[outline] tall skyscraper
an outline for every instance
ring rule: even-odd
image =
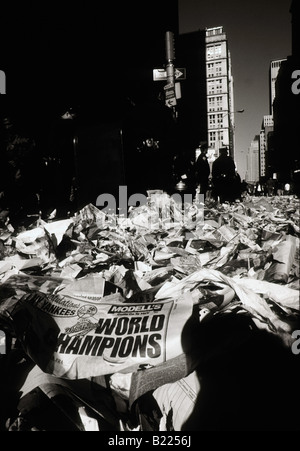
[[[272,176],[271,171],[269,167],[269,152],[272,151],[272,147],[273,125],[273,115],[265,115],[263,118],[262,125],[260,133],[259,158],[259,177],[268,177]]]
[[[256,135],[254,139],[252,140],[249,149],[248,147],[247,162],[247,171],[246,178],[247,182],[254,183],[256,183],[259,179],[259,150],[260,136]]]
[[[273,173],[272,165],[270,163],[272,155],[274,142],[273,138],[274,124],[273,116],[274,112],[273,105],[276,95],[276,83],[279,71],[282,63],[286,62],[286,59],[279,59],[270,61],[269,72],[269,115],[264,115],[260,132],[259,162],[259,177],[271,177]]]
[[[234,158],[234,105],[233,82],[230,53],[226,34],[222,26],[206,28],[206,75],[207,97],[207,113],[208,141],[209,153],[215,157],[219,156],[219,148],[227,146],[229,150],[229,154]]]
[[[282,62],[286,61],[286,59],[281,59],[277,60],[272,60],[270,64],[270,71],[269,69],[270,77],[270,113],[273,117],[273,103],[275,98],[276,92],[275,87],[278,74]]]
[[[285,183],[293,178],[294,171],[298,169],[300,160],[299,157],[299,135],[300,113],[300,95],[297,88],[299,85],[299,78],[298,73],[300,66],[300,4],[299,0],[292,0],[289,12],[291,13],[292,33],[292,55],[287,56],[287,60],[282,63],[278,72],[276,83],[276,95],[273,104],[274,132],[274,146],[270,163],[274,172],[278,173],[278,180]]]

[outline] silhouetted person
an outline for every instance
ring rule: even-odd
[[[195,166],[195,179],[196,185],[200,185],[200,194],[204,194],[204,198],[206,197],[206,193],[208,189],[209,183],[210,167],[207,158],[207,149],[208,148],[205,147],[201,148],[201,152],[196,161]]]
[[[220,153],[218,158],[213,162],[212,169],[213,196],[216,201],[219,197],[221,203],[228,201],[229,202],[233,202],[236,198],[236,170],[234,161],[232,157],[228,154],[227,147],[223,147],[225,148],[220,148]]]
[[[233,194],[234,196],[233,200],[240,200],[242,199],[243,187],[241,179],[240,174],[236,171],[234,179],[234,185],[233,190],[234,190]]]
[[[270,197],[274,195],[275,189],[275,180],[270,177],[269,178],[266,183],[267,195]]]
[[[181,151],[176,154],[173,158],[172,166],[173,182],[174,184],[178,183],[181,179],[185,179],[190,171],[190,162],[185,152]]]
[[[195,164],[192,158],[188,152],[181,151],[176,154],[173,159],[172,166],[173,190],[176,189],[177,183],[183,182],[185,186],[183,191],[190,194],[194,195],[195,185],[195,167],[194,169]]]
[[[241,183],[241,196],[242,198],[246,196],[248,193],[248,184],[245,180],[244,178]]]

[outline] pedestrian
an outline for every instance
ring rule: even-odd
[[[180,151],[174,156],[172,165],[173,183],[174,187],[182,186],[181,189],[187,193],[194,195],[195,186],[194,175],[195,172],[194,167],[194,162],[190,155],[190,151]]]
[[[261,183],[258,181],[255,186],[255,196],[263,196],[263,192]]]
[[[234,202],[236,198],[236,169],[234,161],[232,157],[228,155],[228,151],[227,147],[220,148],[220,149],[218,158],[213,162],[212,167],[212,173],[213,195],[214,199],[217,200],[219,199],[221,203],[228,202]]]
[[[271,177],[269,177],[266,183],[267,193],[267,195],[268,197],[272,197],[274,195],[275,189],[275,180]]]
[[[196,186],[200,186],[200,194],[203,194],[205,200],[209,184],[210,168],[207,157],[207,147],[201,147],[201,150],[199,155],[195,163],[195,180]]]
[[[244,178],[241,183],[241,197],[244,198],[249,194],[249,188],[248,184]]]

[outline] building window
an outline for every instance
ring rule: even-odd
[[[216,80],[216,91],[217,93],[221,93],[222,91],[222,81],[223,80],[220,79]]]
[[[214,75],[214,65],[215,64],[211,63],[207,65],[207,76],[209,77],[213,77]]]
[[[217,96],[216,99],[216,106],[218,107],[222,107],[222,96]]]
[[[217,58],[221,57],[221,53],[222,49],[221,48],[221,44],[215,44],[217,45],[207,46],[207,59],[210,59]]]
[[[209,124],[211,128],[214,128],[216,124],[216,118],[215,114],[211,114],[213,115],[209,115]]]
[[[209,141],[211,142],[215,142],[216,140],[216,132],[209,132]]]
[[[214,94],[215,90],[215,85],[214,81],[208,81],[208,94]]]
[[[207,47],[207,59],[210,59],[214,57],[214,46],[211,46]]]
[[[209,97],[211,98],[208,98],[208,105],[209,111],[214,111],[215,107],[215,99],[213,97]]]
[[[223,112],[222,114],[218,114],[217,117],[217,122],[219,127],[223,127]]]
[[[216,75],[220,75],[222,72],[222,63],[220,62],[216,62],[215,65],[215,69]]]
[[[220,57],[221,55],[221,44],[218,44],[217,46],[216,44],[214,49],[215,55],[216,57]]]

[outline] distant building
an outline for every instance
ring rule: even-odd
[[[222,26],[218,26],[180,35],[176,49],[176,61],[179,67],[186,67],[187,79],[181,83],[181,98],[178,103],[178,123],[185,141],[182,145],[194,150],[194,158],[199,152],[199,146],[204,144],[208,146],[208,151],[211,159],[215,159],[219,154],[220,147],[227,146],[230,154],[234,157],[234,104],[233,81],[231,66],[231,60],[226,33]]]
[[[260,179],[259,168],[259,156],[260,136],[256,135],[254,139],[252,140],[249,149],[248,147],[247,160],[247,166],[246,181],[251,183],[255,183],[256,182]]]
[[[272,175],[269,166],[269,154],[272,150],[273,140],[273,115],[265,115],[263,118],[262,125],[260,133],[259,159],[259,173],[260,177],[268,177]]]
[[[230,155],[234,158],[234,109],[233,80],[231,68],[231,60],[227,37],[223,27],[219,26],[220,27],[206,28],[206,75],[207,97],[207,116],[208,138],[208,148],[213,151],[216,158],[219,154],[219,149],[224,146],[228,147]]]
[[[269,100],[269,108],[270,114],[263,117],[263,119],[260,134],[259,161],[259,172],[260,178],[268,178],[273,176],[273,170],[271,162],[274,151],[274,139],[274,132],[273,103],[275,99],[276,95],[276,83],[279,71],[281,66],[287,59],[279,59],[271,61],[269,69],[269,91],[270,95]]]
[[[277,60],[272,60],[270,64],[269,75],[270,73],[270,82],[269,80],[270,88],[270,115],[273,116],[273,103],[276,95],[275,86],[279,70],[282,63],[283,62],[287,60],[285,59],[281,59]]]
[[[275,98],[273,103],[274,125],[274,149],[270,159],[270,164],[274,172],[278,173],[278,179],[283,183],[292,180],[295,169],[299,167],[299,152],[300,144],[299,135],[300,113],[300,77],[299,73],[300,67],[300,2],[293,0],[291,3],[290,12],[292,15],[292,55],[288,56],[286,61],[282,61],[278,74],[275,86]]]
[[[260,176],[265,176],[266,172],[266,141],[265,132],[263,128],[262,128],[259,135],[260,139],[259,140],[259,168]]]

